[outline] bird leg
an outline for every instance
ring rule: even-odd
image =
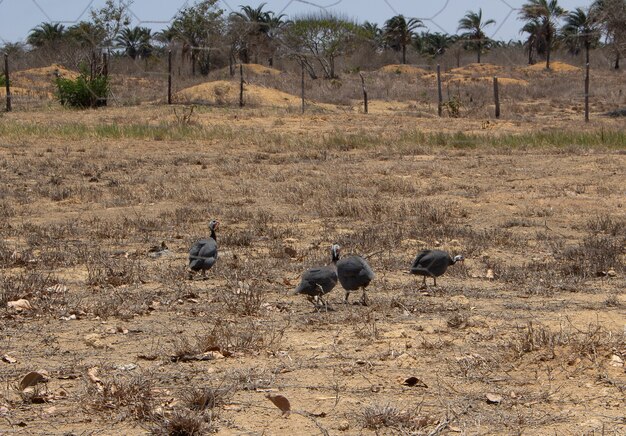
[[[423,277],[423,282],[421,286],[419,288],[420,290],[427,289],[426,278],[425,274]]]
[[[437,286],[436,283],[436,277],[433,276],[434,284],[433,286],[436,287]]]
[[[347,291],[346,292],[344,300],[344,304],[348,304],[348,301],[350,293],[351,292]]]
[[[369,304],[369,300],[367,296],[365,288],[363,288],[363,291],[361,299],[361,305],[366,306],[370,305]]]

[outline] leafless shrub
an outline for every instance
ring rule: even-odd
[[[394,406],[388,403],[386,404],[375,404],[365,407],[361,413],[361,421],[363,427],[372,430],[379,430],[383,428],[391,428],[398,432],[407,431],[414,431],[419,430],[427,426],[432,421],[430,418],[420,415],[420,406],[413,410],[401,410]]]
[[[566,275],[577,276],[582,278],[593,277],[612,268],[617,268],[624,269],[624,265],[620,258],[625,251],[624,241],[621,241],[614,237],[597,235],[595,236],[589,236],[584,239],[581,245],[565,249],[559,256],[563,263],[560,268],[561,274]]]
[[[232,393],[232,388],[228,388],[220,387],[216,388],[208,387],[203,387],[199,388],[193,388],[183,391],[181,398],[185,406],[189,409],[195,411],[199,411],[212,410],[227,403]]]
[[[465,328],[469,326],[469,315],[465,313],[458,312],[453,315],[447,319],[446,323],[447,323],[448,327],[457,329],[461,329]]]
[[[119,258],[113,258],[108,256],[104,253],[94,253],[86,263],[88,276],[87,279],[87,284],[91,286],[108,287],[118,287],[124,285],[138,284],[141,280],[141,271],[142,267],[140,261],[136,259],[131,259],[123,257]]]
[[[562,329],[557,332],[553,332],[547,327],[540,325],[535,325],[530,321],[526,326],[517,328],[516,336],[509,342],[509,347],[518,358],[527,353],[543,349],[547,349],[552,356],[554,352],[555,347],[567,344],[569,341],[569,337]]]
[[[46,273],[38,270],[26,270],[16,275],[4,274],[0,276],[0,307],[6,307],[7,302],[17,300],[22,298],[27,299],[36,307],[39,306],[38,302],[42,297],[48,288],[59,283],[57,278],[50,273]],[[41,303],[40,309],[45,310],[50,309]]]
[[[373,311],[369,311],[363,316],[359,316],[353,326],[356,337],[364,339],[377,339],[381,336],[378,327],[376,317],[376,313]]]
[[[258,280],[235,280],[228,278],[228,285],[219,291],[219,300],[224,306],[228,312],[236,315],[247,316],[256,315],[262,310],[262,306],[264,302],[264,295]]]
[[[616,307],[620,307],[621,305],[617,294],[611,294],[609,295],[608,295],[604,302],[604,303],[607,307],[611,307],[615,308]]]
[[[178,408],[166,416],[159,417],[154,424],[150,426],[151,434],[162,436],[198,436],[212,433],[216,430],[207,414],[201,412]]]
[[[587,228],[594,233],[604,233],[614,237],[621,236],[626,237],[626,219],[614,217],[608,214],[602,214],[588,221]]]
[[[275,374],[273,374],[269,371],[263,368],[257,367],[250,367],[252,368],[236,369],[228,373],[228,379],[231,380],[234,385],[244,390],[253,391],[260,389],[269,389],[274,383]]]
[[[101,384],[96,384],[89,380],[84,381],[87,385],[87,395],[86,402],[90,405],[92,409],[102,412],[115,412],[121,421],[127,418],[136,419],[140,421],[150,421],[154,416],[155,398],[153,392],[153,381],[149,372],[132,376],[122,376],[114,375],[110,378],[104,379]]]

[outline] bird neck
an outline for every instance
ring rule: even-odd
[[[215,240],[216,240],[216,234],[214,229],[212,228],[211,227],[211,232],[210,237]]]

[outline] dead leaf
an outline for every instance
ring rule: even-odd
[[[19,389],[22,391],[28,387],[33,386],[41,382],[46,382],[48,379],[47,373],[44,371],[32,371],[23,377],[19,384]]]
[[[285,396],[281,395],[268,393],[266,396],[271,402],[283,412],[283,417],[288,417],[290,413],[290,402]]]
[[[24,299],[18,299],[20,300],[12,301],[8,302],[7,305],[8,308],[12,308],[17,311],[21,311],[32,310],[32,306],[28,300]]]
[[[416,377],[412,376],[404,380],[402,384],[406,386],[413,387],[420,387],[427,388],[428,386],[420,379]]]
[[[289,257],[293,258],[297,257],[297,252],[294,248],[287,246],[284,247],[284,251]]]
[[[99,379],[97,375],[99,368],[97,367],[91,367],[87,372],[87,376],[89,380],[93,383],[97,385],[98,392],[103,390],[103,382]]]
[[[10,364],[16,363],[17,361],[16,359],[12,357],[7,354],[4,354],[1,359],[3,361]]]
[[[284,285],[289,287],[293,286],[292,285],[291,281],[287,278],[283,278],[283,280],[282,280]]]
[[[491,404],[498,404],[502,402],[503,398],[501,395],[493,393],[487,393],[486,396],[487,402]]]

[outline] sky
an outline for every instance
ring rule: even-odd
[[[494,19],[496,24],[486,28],[486,32],[491,38],[500,40],[521,39],[519,31],[523,24],[517,18],[519,8],[525,0],[389,0],[265,0],[265,9],[284,14],[290,17],[312,12],[328,10],[360,22],[369,21],[382,25],[386,19],[398,14],[422,19],[428,30],[435,32],[456,33],[459,19],[469,10],[476,11],[482,7],[484,19]],[[59,22],[67,26],[90,18],[89,11],[103,6],[106,0],[0,0],[0,43],[24,41],[32,28],[43,22]],[[180,8],[192,5],[195,1],[173,0],[134,0],[130,8],[133,21],[130,25],[140,25],[160,30],[170,22]],[[239,10],[240,5],[258,6],[263,1],[243,0],[219,0],[218,4],[226,13]],[[569,10],[579,7],[587,8],[592,0],[559,0],[560,5]]]

